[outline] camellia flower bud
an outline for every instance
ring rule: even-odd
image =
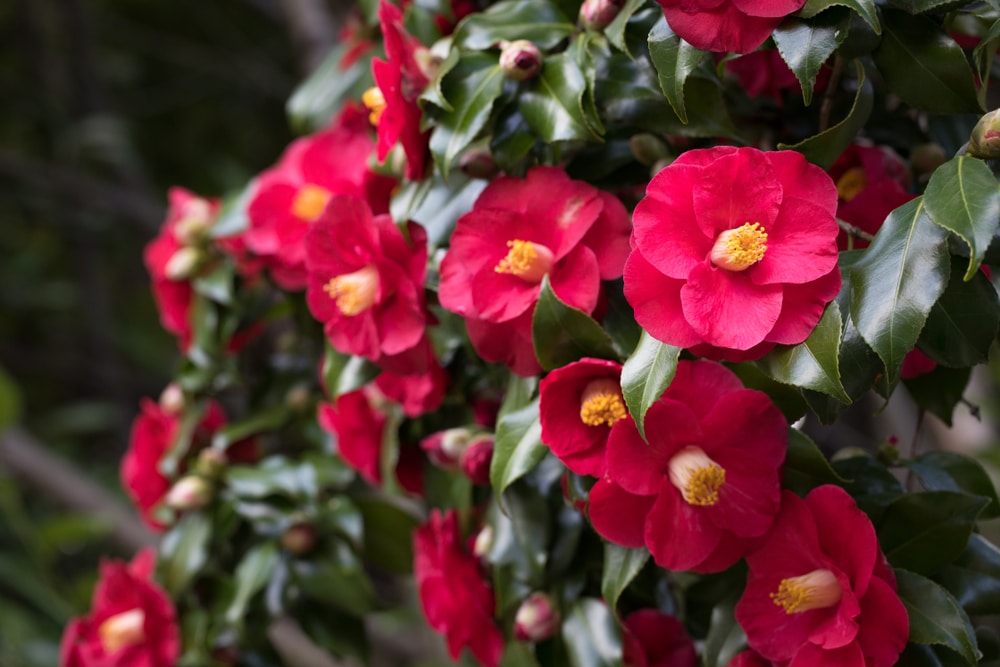
[[[646,133],[640,133],[632,136],[629,141],[631,151],[636,160],[647,166],[652,166],[656,164],[660,161],[671,157],[667,144],[660,138],[654,134]]]
[[[490,436],[485,436],[476,439],[469,443],[462,455],[460,460],[463,472],[477,485],[486,486],[490,485],[490,469],[494,448],[494,438]]]
[[[177,221],[174,227],[174,235],[178,242],[184,245],[193,245],[205,240],[215,221],[212,214],[211,204],[203,198],[195,197],[186,202],[183,208],[183,217]]]
[[[995,159],[1000,158],[1000,109],[996,109],[981,117],[971,133],[967,148],[967,154],[974,157],[984,159]]]
[[[165,266],[164,273],[169,280],[177,282],[188,280],[194,276],[202,263],[204,256],[203,252],[195,247],[187,246],[179,249],[172,255]]]
[[[602,30],[613,21],[620,11],[624,4],[624,0],[585,0],[580,10],[579,17],[579,23],[585,28],[589,30]]]
[[[225,469],[228,463],[228,459],[225,453],[215,449],[209,448],[201,451],[195,464],[194,470],[196,474],[207,479],[215,479],[219,477]]]
[[[200,509],[206,506],[211,500],[214,494],[212,484],[204,478],[198,475],[189,475],[182,478],[171,487],[164,499],[165,504],[170,508],[180,511],[187,511]]]
[[[459,166],[463,173],[473,178],[486,180],[490,180],[499,174],[499,169],[489,150],[485,148],[473,149],[465,153],[460,160]]]
[[[494,540],[494,529],[489,525],[484,525],[477,534],[474,541],[473,554],[478,558],[485,559],[492,548]]]
[[[559,628],[561,621],[561,616],[556,608],[555,603],[549,595],[541,592],[534,592],[523,601],[516,614],[514,630],[516,638],[520,641],[540,642],[550,638]]]
[[[535,77],[540,71],[542,67],[542,55],[538,47],[533,43],[527,40],[516,40],[512,42],[501,42],[502,51],[499,62],[504,75],[508,78],[515,81],[523,81]]]
[[[447,470],[457,470],[460,466],[460,459],[470,443],[473,434],[467,428],[454,428],[435,433],[425,438],[420,442],[420,446],[426,453],[433,464]]]
[[[936,143],[925,143],[917,146],[911,151],[910,158],[911,163],[914,170],[917,174],[929,174],[942,164],[948,160],[947,155],[943,147]]]
[[[297,556],[307,555],[315,546],[317,539],[316,532],[313,526],[307,523],[300,522],[294,524],[285,531],[281,537],[281,543],[284,549]]]
[[[169,415],[177,415],[181,413],[185,406],[185,399],[181,387],[175,383],[170,383],[164,389],[159,398],[159,405],[163,412]]]

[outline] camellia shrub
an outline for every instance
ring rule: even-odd
[[[1000,262],[999,116],[995,113],[1000,4],[957,0],[500,0],[359,2],[339,47],[290,99],[288,115],[303,135],[240,192],[218,199],[173,189],[168,219],[144,254],[163,326],[176,336],[182,357],[174,382],[140,407],[120,477],[143,519],[163,540],[128,563],[106,562],[90,613],[68,626],[61,648],[64,667],[148,667],[287,664],[272,628],[287,621],[330,656],[368,662],[374,629],[405,647],[420,622],[440,634],[449,657],[482,666],[867,667],[997,664],[1000,642],[983,617],[1000,614],[1000,551],[980,533],[979,522],[1000,516],[997,496],[985,470],[971,456],[835,434],[817,446],[811,437],[862,400],[869,416],[899,391],[949,425],[975,366],[986,361],[997,337],[1000,305],[989,267]]]

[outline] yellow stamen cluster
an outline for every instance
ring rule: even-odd
[[[378,273],[374,266],[368,265],[357,271],[332,278],[322,289],[333,299],[335,299],[337,307],[344,315],[353,316],[360,314],[369,308],[374,304],[379,285],[379,278]]]
[[[599,426],[605,423],[609,428],[628,414],[617,382],[609,377],[591,381],[584,389],[581,397],[580,418],[582,423],[589,426]]]
[[[719,491],[725,482],[726,471],[707,456],[703,449],[691,446],[683,449],[671,459],[668,465],[669,480],[680,491],[686,503],[697,506],[713,506],[719,502]]]
[[[111,616],[99,625],[97,632],[99,639],[105,654],[110,654],[123,648],[139,644],[145,640],[144,626],[145,616],[143,609],[136,608],[131,610]]]
[[[758,223],[752,223],[748,222],[737,228],[724,231],[718,236],[710,254],[710,259],[717,267],[736,272],[743,271],[763,259],[767,248],[768,235],[763,227]]]
[[[816,609],[828,608],[838,603],[842,596],[843,591],[834,573],[826,569],[818,569],[802,576],[783,579],[780,583],[777,592],[770,593],[770,599],[788,614],[794,614]]]
[[[362,94],[362,103],[369,111],[369,121],[373,126],[377,126],[387,105],[384,95],[380,89],[376,86],[368,89]]]
[[[839,198],[845,202],[849,202],[859,194],[867,185],[867,179],[863,167],[858,166],[847,170],[838,180],[836,186]]]
[[[332,196],[331,192],[320,186],[313,184],[305,184],[297,192],[292,202],[291,213],[296,217],[307,222],[313,222],[318,219],[325,209]]]
[[[531,283],[537,283],[541,281],[542,277],[550,271],[553,260],[553,253],[544,246],[528,241],[516,239],[507,242],[508,252],[506,256],[499,261],[494,270],[498,273],[511,274]]]

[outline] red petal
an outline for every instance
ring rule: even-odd
[[[624,293],[629,303],[633,308],[637,323],[651,335],[662,342],[679,347],[689,347],[704,342],[684,317],[681,301],[681,292],[684,282],[666,276],[657,270],[642,256],[638,250],[634,250],[626,263],[624,275]]]
[[[628,493],[609,480],[603,479],[598,481],[590,491],[589,498],[588,515],[595,530],[604,538],[616,544],[632,548],[640,548],[645,545],[644,538],[646,518],[656,498],[655,496],[641,496]]]
[[[746,276],[715,268],[706,263],[694,268],[681,290],[681,302],[685,319],[704,341],[714,346],[746,350],[762,342],[775,325],[782,310],[782,287],[778,285],[754,285]]]
[[[852,642],[843,647],[835,649],[823,649],[813,644],[806,644],[789,664],[788,667],[866,667],[864,656],[858,643]]]
[[[720,157],[703,169],[692,193],[694,210],[698,224],[704,234],[713,241],[723,231],[736,228],[746,223],[758,223],[768,230],[777,216],[782,199],[782,187],[766,154],[754,148],[741,148],[737,152]]]
[[[861,609],[857,639],[866,658],[866,667],[890,667],[896,663],[899,655],[905,648],[909,633],[908,614],[898,596],[888,583],[878,578],[873,578],[866,594],[860,601]]]
[[[783,287],[782,312],[765,339],[770,342],[782,344],[797,344],[803,342],[812,332],[821,318],[827,304],[837,296],[841,287],[841,275],[839,269],[835,267],[830,273],[812,282],[802,285],[788,284]]]
[[[602,280],[612,280],[621,277],[626,259],[631,251],[630,238],[632,227],[630,216],[621,201],[610,193],[599,191],[599,196],[603,204],[601,213],[581,242],[593,250],[597,259]]]
[[[671,457],[685,446],[702,438],[702,432],[696,416],[686,405],[670,399],[661,399],[651,406],[646,415],[646,431],[649,443],[642,440],[633,421],[620,421],[612,430],[608,438],[607,453],[608,477],[628,492],[643,495],[657,494],[667,473],[667,466]]]
[[[797,11],[804,5],[805,0],[732,0],[732,4],[740,11],[751,17],[781,18]]]
[[[839,231],[833,211],[822,209],[802,200],[789,198],[783,202],[780,213],[772,226],[767,229],[768,236],[767,249],[762,260],[746,271],[755,284],[788,283],[802,284],[815,280],[836,268],[838,256],[836,241]]]
[[[815,518],[816,524],[824,528],[819,534],[821,548],[851,580],[851,587],[859,598],[865,594],[877,560],[880,556],[879,548],[873,525],[867,515],[859,509],[853,498],[839,486],[825,485],[813,489],[804,500]]]
[[[720,570],[733,564],[743,555],[743,551],[733,552],[723,546],[723,531],[713,524],[700,509],[686,503],[679,492],[668,479],[664,478],[656,501],[647,516],[645,534],[645,542],[658,566],[671,570],[704,572],[699,566],[710,557],[724,561]]]

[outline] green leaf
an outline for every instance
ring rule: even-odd
[[[1000,224],[1000,189],[993,174],[983,161],[966,156],[958,156],[940,166],[933,172],[924,194],[925,207],[932,221],[960,237],[970,248],[969,264],[963,279],[968,281],[975,275]]]
[[[857,92],[852,107],[848,114],[842,121],[822,132],[793,145],[779,144],[780,149],[795,150],[804,154],[808,160],[826,169],[830,167],[848,145],[852,143],[871,115],[873,107],[874,93],[872,84],[865,75],[864,68],[860,61],[856,59],[857,83]]]
[[[361,511],[364,523],[364,538],[363,553],[365,560],[389,572],[400,574],[411,573],[413,564],[412,535],[419,522],[414,517],[394,505],[374,500],[357,500],[357,506]]]
[[[968,282],[963,281],[963,272],[960,266],[953,264],[949,281],[945,291],[932,308],[919,338],[920,349],[937,363],[952,367],[967,367],[986,362],[992,344],[1000,326],[1000,300],[994,287],[981,271],[977,271]]]
[[[644,421],[645,415],[651,405],[658,400],[674,378],[681,349],[658,341],[643,330],[638,346],[624,363],[621,379],[623,396],[640,434],[645,440]]]
[[[929,575],[938,571],[957,558],[964,550],[977,518],[989,501],[985,498],[949,491],[929,491],[907,494],[889,504],[878,525],[879,542],[887,558],[894,566]]]
[[[842,484],[847,481],[832,468],[830,463],[810,437],[797,429],[790,427],[788,448],[782,474],[782,483],[783,487],[803,496],[815,487],[826,484]]]
[[[541,441],[541,426],[538,414],[538,400],[527,406],[504,416],[497,424],[495,447],[490,470],[490,481],[495,495],[500,498],[509,485],[533,469],[544,457],[549,450]]]
[[[20,417],[22,409],[22,400],[20,390],[14,378],[10,375],[0,366],[0,431],[15,423]]]
[[[848,33],[843,17],[836,13],[829,13],[818,19],[808,22],[790,18],[783,21],[775,30],[772,35],[780,55],[795,75],[801,85],[804,102],[807,106],[811,104],[816,77],[824,64],[844,40]]]
[[[1000,614],[1000,549],[978,534],[973,534],[965,551],[954,563],[946,567],[937,577],[938,581],[955,596],[957,600],[967,613],[979,615],[991,615]]]
[[[547,274],[542,280],[541,289],[532,320],[532,332],[536,356],[545,371],[561,367],[585,357],[594,357],[608,359],[618,359],[610,336],[597,322],[584,312],[569,306],[559,299],[551,287]]]
[[[337,396],[359,389],[367,384],[380,373],[380,368],[369,360],[359,357],[342,353],[336,350],[326,340],[325,347],[325,353],[321,370],[321,376],[325,390],[331,400],[335,400]]]
[[[538,380],[537,376],[523,377],[511,371],[508,376],[504,397],[498,413],[498,421],[510,413],[525,407],[530,404],[538,385]]]
[[[702,656],[705,667],[726,667],[735,656],[746,647],[746,639],[744,631],[737,622],[735,616],[735,609],[736,597],[731,597],[718,603],[712,608],[709,627]]]
[[[420,223],[428,233],[428,246],[431,251],[447,242],[458,218],[471,209],[479,194],[487,185],[486,181],[470,178],[460,173],[451,173],[446,183],[441,175],[436,172],[421,181],[405,183],[391,202],[391,214],[398,223],[413,220]]]
[[[938,416],[946,425],[951,426],[955,408],[962,399],[971,374],[971,368],[962,368],[954,369],[939,365],[929,372],[916,377],[903,380],[906,389],[920,408]]]
[[[950,261],[947,249],[946,232],[931,221],[924,207],[922,198],[917,198],[894,210],[888,217],[864,255],[852,267],[849,277],[852,292],[851,317],[859,332],[884,363],[888,381],[893,384],[898,377],[904,356],[914,347],[931,309],[945,289],[950,268]]]
[[[296,580],[305,595],[311,598],[331,605],[356,616],[361,616],[375,609],[377,605],[375,593],[371,582],[357,557],[344,542],[335,543],[311,560],[294,560],[291,566]]]
[[[212,529],[212,522],[202,512],[192,512],[183,516],[180,521],[165,534],[159,548],[160,558],[159,569],[164,587],[172,596],[177,597],[183,592],[208,561]]]
[[[687,79],[702,61],[706,53],[695,48],[675,34],[668,25],[665,19],[661,17],[653,27],[648,36],[648,45],[651,60],[656,70],[660,87],[674,111],[682,122],[687,123],[688,119],[685,103],[684,90]]]
[[[571,140],[596,141],[600,139],[595,133],[588,122],[583,109],[583,97],[587,90],[587,83],[582,71],[569,52],[545,58],[541,73],[533,80],[525,84],[518,99],[518,104],[525,121],[543,141],[551,143]]]
[[[545,0],[508,0],[491,6],[488,10],[471,14],[460,23],[454,34],[454,43],[467,49],[480,51],[496,47],[501,40],[514,40],[523,39],[534,42],[541,50],[551,49],[574,31],[574,25],[554,4]]]
[[[645,4],[646,0],[627,0],[613,20],[605,27],[604,32],[608,39],[608,41],[621,51],[631,56],[625,37],[626,27],[632,16]]]
[[[631,549],[610,543],[605,543],[601,588],[601,596],[617,616],[617,602],[621,594],[648,561],[650,554],[648,550],[644,548]]]
[[[447,177],[454,162],[461,154],[482,132],[491,113],[494,102],[502,93],[505,80],[496,57],[488,54],[472,54],[463,58],[442,81],[442,92],[453,108],[440,114],[436,119],[437,124],[430,138],[430,149],[441,174]]]
[[[962,656],[971,665],[975,665],[981,654],[978,649],[975,634],[967,615],[949,592],[929,579],[903,569],[896,569],[896,575],[899,596],[905,607],[909,618],[910,640],[918,644],[946,646]]]
[[[835,300],[829,304],[816,327],[804,342],[793,346],[778,346],[757,362],[759,368],[776,381],[829,394],[845,403],[851,403],[851,398],[845,391],[840,378],[839,361],[839,351],[841,343],[842,321],[838,304]]]
[[[935,113],[976,113],[981,111],[970,67],[962,50],[954,40],[944,33],[936,22],[921,16],[912,16],[904,12],[885,9],[883,13],[883,39],[873,54],[874,60],[888,87],[905,102],[920,109]]]
[[[294,130],[300,133],[305,133],[326,125],[339,111],[345,99],[360,97],[361,93],[373,84],[370,72],[370,60],[362,57],[343,70],[340,65],[343,57],[352,46],[345,42],[333,49],[315,71],[296,89],[288,100],[286,110]]]
[[[221,451],[225,451],[233,444],[256,434],[276,430],[286,422],[290,415],[290,409],[285,403],[279,403],[256,412],[246,419],[228,425],[216,432],[212,439],[212,448]]]
[[[265,542],[255,546],[248,551],[236,568],[234,575],[236,589],[232,600],[225,613],[225,619],[229,624],[239,625],[246,614],[248,605],[253,597],[266,585],[279,562],[279,550],[276,542]]]
[[[562,632],[571,663],[575,667],[619,667],[621,658],[621,640],[616,620],[606,604],[599,600],[588,598],[580,598],[565,612]]]
[[[985,507],[980,516],[984,519],[1000,518],[1000,506],[994,486],[989,476],[979,462],[968,456],[953,452],[931,451],[905,463],[917,476],[926,489],[935,491],[939,490],[961,492],[990,499],[990,504]]]
[[[803,18],[811,18],[833,6],[842,6],[850,8],[860,16],[872,29],[877,34],[881,34],[881,28],[879,24],[875,0],[808,0],[798,14]]]
[[[991,25],[987,33],[973,51],[973,60],[976,65],[981,85],[978,92],[978,100],[981,107],[986,108],[986,101],[991,70],[993,61],[1000,43],[1000,18]]]
[[[922,14],[937,11],[945,11],[960,7],[966,4],[966,0],[889,0],[888,5],[894,8],[901,9],[910,14]]]

